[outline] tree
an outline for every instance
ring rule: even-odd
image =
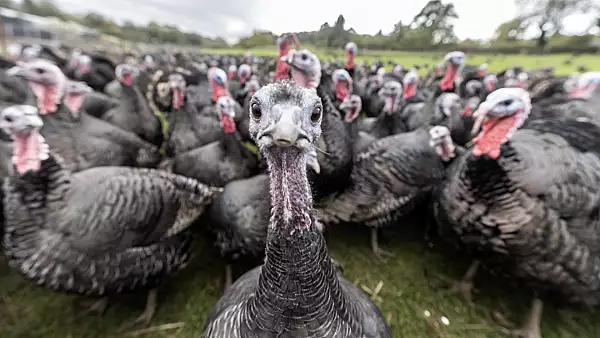
[[[539,29],[539,35],[537,41],[538,46],[543,49],[547,44],[549,37],[561,31],[564,19],[568,16],[588,10],[595,7],[592,0],[515,0],[516,5],[523,16],[528,27],[534,25]]]
[[[447,44],[456,42],[457,38],[454,32],[454,26],[451,20],[459,18],[452,3],[445,4],[440,0],[430,0],[423,8],[413,19],[410,26],[414,31],[412,35],[413,42],[423,45],[440,44]]]
[[[0,0],[0,7],[8,8],[12,8],[11,9],[16,7],[12,0]]]
[[[516,18],[500,25],[496,30],[493,39],[499,41],[512,41],[521,40],[526,30],[527,26],[522,18]]]
[[[345,19],[343,15],[340,14],[337,19],[335,23],[334,27],[339,30],[343,30],[344,28],[345,23]]]
[[[23,0],[21,4],[20,9],[24,12],[36,15],[40,15],[42,14],[38,12],[38,7],[34,1],[32,0]]]

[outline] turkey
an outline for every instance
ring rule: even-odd
[[[5,181],[3,206],[5,215],[4,252],[11,265],[32,281],[54,291],[101,297],[143,289],[149,289],[146,311],[134,322],[148,324],[154,313],[156,305],[156,287],[168,276],[184,267],[190,255],[190,234],[187,229],[211,201],[213,195],[218,189],[206,186],[192,179],[155,170],[120,167],[108,167],[94,168],[73,174],[65,169],[59,157],[52,153],[39,131],[43,123],[35,107],[22,105],[5,108],[0,115],[0,127],[14,135],[13,163],[16,173]],[[102,298],[92,307],[102,312],[107,304],[107,298]]]
[[[92,167],[112,165],[143,166],[155,166],[160,160],[160,154],[158,148],[142,140],[135,135],[89,115],[83,111],[76,113],[69,110],[68,104],[72,103],[70,95],[80,96],[80,90],[73,87],[67,87],[65,77],[58,67],[45,60],[40,59],[27,62],[13,72],[26,79],[38,103],[38,108],[44,122],[41,132],[48,142],[65,160],[65,164],[70,171],[78,171]],[[62,103],[63,98],[67,100],[68,105]],[[75,93],[64,91],[75,89]]]
[[[363,223],[371,228],[371,248],[376,257],[381,260],[389,253],[380,248],[378,242],[378,228],[392,224],[415,209],[445,177],[445,166],[444,161],[448,161],[454,157],[454,147],[447,128],[438,126],[428,130],[422,128],[412,132],[394,135],[377,140],[364,150],[356,155],[350,178],[351,183],[345,191],[329,201],[319,212],[319,218],[327,225],[343,222],[350,223]]]
[[[243,275],[228,289],[209,315],[203,338],[228,338],[258,336],[297,337],[391,337],[391,332],[378,308],[362,291],[338,274],[329,256],[325,242],[312,211],[312,199],[305,166],[307,153],[319,136],[323,109],[319,98],[313,91],[294,86],[286,81],[262,87],[252,99],[251,122],[251,132],[268,163],[270,171],[271,219],[268,230],[265,263]]]
[[[237,132],[233,114],[235,113],[234,107],[236,103],[230,96],[222,96],[217,101],[216,105],[218,116],[221,122],[221,136],[219,140],[208,144],[176,155],[172,160],[172,172],[194,178],[203,183],[215,186],[221,187],[233,180],[247,178],[255,174],[258,169],[258,159],[241,141],[240,136]]]
[[[498,89],[487,96],[476,112],[475,130],[484,127],[474,140],[474,147],[454,162],[448,178],[440,189],[434,210],[442,237],[458,244],[476,260],[463,283],[472,285],[470,279],[479,263],[495,272],[517,279],[518,285],[534,292],[534,299],[530,319],[518,333],[525,337],[540,338],[539,322],[544,298],[594,306],[600,305],[600,262],[597,232],[600,203],[600,193],[595,189],[600,183],[600,128],[595,124],[566,119],[549,119],[529,120],[524,124],[531,109],[530,97],[526,90],[517,87]]]
[[[119,105],[105,112],[101,117],[105,121],[131,132],[137,135],[144,140],[156,146],[161,146],[163,140],[160,120],[154,114],[151,110],[145,97],[133,82],[139,72],[137,68],[127,64],[121,64],[117,66],[115,71],[117,79],[121,86],[120,90]]]

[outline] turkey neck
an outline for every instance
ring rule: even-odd
[[[247,150],[240,140],[238,136],[238,132],[236,131],[232,133],[222,133],[220,144],[224,152],[228,157],[241,158],[245,158],[245,150]]]
[[[143,97],[135,84],[133,84],[130,86],[121,85],[123,95],[121,95],[121,101],[123,104],[124,108],[128,110],[127,113],[136,113],[141,114],[146,109],[145,105],[144,97]]]
[[[270,192],[272,206],[267,238],[265,263],[262,268],[256,295],[250,303],[259,326],[264,325],[279,332],[295,327],[304,327],[306,323],[331,315],[343,307],[344,299],[321,232],[317,230],[312,212],[312,198],[307,177],[306,162],[306,154],[291,148],[284,149],[276,148],[264,154],[270,170]]]
[[[46,225],[48,214],[52,210],[61,210],[65,208],[64,197],[70,185],[69,175],[51,154],[47,160],[42,161],[40,168],[37,172],[28,172],[23,175],[10,177],[6,181],[4,187],[4,214],[8,216],[5,221],[5,229],[4,238],[5,250],[10,261],[19,264],[30,256],[28,250],[36,251],[41,230],[47,230]]]

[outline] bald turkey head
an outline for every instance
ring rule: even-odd
[[[398,108],[402,100],[403,91],[402,90],[402,86],[399,82],[395,81],[387,81],[378,92],[379,97],[384,100],[384,106],[381,112],[391,116]]]
[[[527,118],[531,110],[531,100],[528,92],[522,88],[516,87],[511,88],[501,88],[489,94],[484,102],[482,102],[477,110],[474,114],[476,118],[472,131],[473,135],[481,128],[479,135],[473,139],[473,155],[478,156],[487,155],[493,159],[497,159],[500,155],[500,148],[524,122]]]
[[[73,114],[74,117],[79,117],[80,108],[84,100],[85,95],[93,91],[94,90],[84,82],[72,81],[68,81],[66,85],[64,97],[63,102],[69,109]]]
[[[28,81],[29,85],[36,96],[40,115],[42,115],[56,111],[62,99],[65,90],[66,78],[58,66],[47,60],[43,59],[37,59],[26,63],[22,63],[6,72],[9,74],[17,75],[25,77]]]
[[[175,73],[169,75],[168,83],[171,90],[172,96],[172,108],[176,110],[180,109],[184,106],[185,102],[186,82],[182,74]]]
[[[245,84],[248,79],[252,73],[252,69],[250,65],[246,64],[241,64],[237,71],[237,76],[238,74],[240,84]]]
[[[122,86],[131,87],[134,83],[134,78],[139,74],[139,70],[135,66],[128,64],[118,64],[115,70],[115,74],[117,79]]]
[[[362,109],[362,100],[360,96],[354,94],[349,96],[345,98],[343,102],[340,104],[339,109],[345,112],[344,121],[347,123],[352,123],[359,115]]]
[[[440,156],[443,161],[448,161],[456,156],[455,151],[455,146],[451,137],[450,130],[445,126],[433,126],[429,131],[430,136],[429,145],[435,149],[436,153]]]
[[[411,98],[415,96],[417,91],[417,88],[419,80],[419,76],[416,71],[417,70],[412,70],[406,74],[403,79],[403,84],[404,88],[403,97],[406,100]]]
[[[494,74],[487,74],[482,80],[485,87],[488,92],[491,92],[496,89],[498,83],[498,79],[496,75]]]
[[[235,110],[236,102],[231,97],[227,96],[220,96],[215,105],[217,113],[221,122],[221,126],[223,129],[224,133],[230,134],[231,133],[235,133],[236,127],[234,120],[235,116]]]
[[[230,80],[234,79],[237,74],[237,70],[238,70],[237,66],[234,64],[233,64],[228,67],[228,73],[227,71],[228,79]]]
[[[569,91],[569,97],[576,98],[589,99],[594,93],[598,94],[600,91],[600,72],[588,72],[576,77],[572,83],[572,87]]]
[[[336,99],[342,101],[352,93],[353,86],[353,82],[351,77],[349,73],[344,69],[338,69],[332,73],[332,79],[335,87]]]
[[[440,88],[445,91],[453,91],[455,88],[455,82],[459,73],[463,66],[465,62],[465,54],[460,51],[456,51],[446,54],[444,59],[447,64],[446,72],[444,76],[440,82]]]
[[[345,68],[349,70],[354,68],[355,66],[355,59],[357,52],[358,48],[355,42],[349,42],[345,45],[345,49],[347,56]]]
[[[321,64],[319,58],[312,52],[306,49],[299,50],[290,50],[287,56],[282,57],[283,60],[290,64],[292,77],[297,84],[302,87],[316,89],[320,82],[321,76]]]
[[[216,67],[211,67],[208,72],[209,83],[211,87],[212,91],[212,98],[215,103],[222,96],[230,96],[228,88],[227,74],[221,69]]]
[[[38,115],[38,111],[36,107],[25,105],[18,105],[5,108],[0,114],[0,127],[12,136],[14,141],[12,161],[16,172],[21,175],[25,174],[29,171],[38,171],[41,166],[41,162],[49,158],[49,148],[39,131],[43,125],[43,121]]]

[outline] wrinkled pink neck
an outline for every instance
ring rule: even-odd
[[[177,110],[181,109],[184,104],[184,97],[185,95],[184,91],[178,88],[173,88],[172,99],[172,109]]]
[[[455,84],[455,79],[458,73],[457,72],[457,67],[451,64],[450,63],[447,67],[445,75],[442,79],[440,83],[440,88],[445,91],[450,89],[450,91],[454,90]]]
[[[271,212],[270,229],[276,229],[282,231],[288,231],[292,232],[296,230],[309,228],[312,224],[312,219],[309,214],[312,212],[312,196],[311,196],[306,167],[306,155],[294,148],[280,149],[282,148],[275,148],[269,150],[264,154],[269,167],[270,175],[270,191],[272,207]]]
[[[212,97],[213,101],[217,102],[219,98],[223,96],[230,96],[229,90],[228,89],[225,85],[214,82],[216,81],[211,81],[210,83],[212,90]]]
[[[292,67],[291,69],[291,73],[292,77],[296,83],[298,85],[307,88],[311,89],[316,88],[319,84],[315,78],[304,74],[304,73],[300,71],[295,69]]]
[[[78,116],[82,104],[84,100],[84,94],[78,93],[71,93],[64,96],[64,103],[75,116]]]
[[[355,66],[355,57],[354,53],[351,52],[347,52],[347,56],[345,69],[350,70],[354,68]]]
[[[56,111],[61,98],[61,96],[56,85],[45,85],[30,81],[29,84],[37,99],[38,107],[40,115],[45,115]]]
[[[416,84],[412,83],[407,85],[406,85],[404,90],[403,97],[404,99],[408,99],[415,96],[416,94]]]
[[[17,132],[14,136],[13,151],[13,163],[18,174],[23,174],[30,170],[34,171],[38,171],[41,165],[40,154],[41,143],[40,140],[40,135],[38,130],[34,130],[26,135],[19,135]]]

